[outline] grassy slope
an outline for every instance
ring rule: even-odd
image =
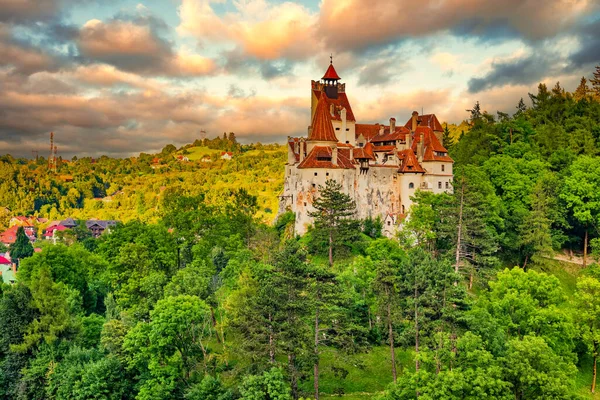
[[[221,150],[209,149],[208,147],[198,146],[196,147],[191,147],[187,149],[186,149],[188,153],[186,156],[190,161],[194,161],[199,160],[204,156],[206,155],[210,156],[214,153],[221,153]],[[178,154],[182,154],[181,150],[180,152],[175,153],[178,155]]]

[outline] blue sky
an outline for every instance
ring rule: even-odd
[[[120,156],[160,150],[166,143],[183,144],[194,141],[205,130],[210,137],[232,130],[243,141],[282,142],[287,135],[304,135],[309,122],[310,79],[320,79],[333,52],[335,67],[345,83],[358,122],[385,122],[392,116],[402,121],[414,110],[436,113],[440,120],[459,123],[477,100],[487,112],[512,112],[519,99],[534,91],[540,81],[552,86],[558,81],[570,91],[600,63],[600,7],[597,0],[477,0],[329,0],[298,2],[255,0],[150,0],[146,1],[86,0],[0,0],[0,153],[29,156],[32,149],[46,150],[50,130],[54,132],[62,156],[106,154]]]

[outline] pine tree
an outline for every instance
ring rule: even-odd
[[[470,113],[470,123],[473,125],[482,119],[482,115],[481,109],[479,101],[477,101],[473,108],[465,111],[471,112]]]
[[[17,236],[16,241],[9,246],[9,251],[12,259],[16,260],[20,260],[24,258],[29,257],[33,255],[34,251],[33,247],[28,237],[25,232],[23,227],[19,227],[17,231]]]
[[[575,91],[574,94],[574,99],[577,101],[587,98],[590,92],[590,90],[587,83],[587,79],[584,77],[582,77],[579,85]]]
[[[593,73],[593,78],[589,80],[592,86],[592,92],[595,97],[600,100],[600,65],[595,67],[597,68],[596,69]]]
[[[328,179],[325,186],[319,186],[319,192],[320,196],[313,202],[314,212],[309,212],[309,216],[315,219],[314,222],[316,234],[326,234],[328,245],[329,265],[333,266],[333,258],[334,248],[355,236],[359,230],[359,225],[356,220],[352,219],[356,211],[356,205],[350,196],[342,192],[342,186],[334,180]]]
[[[522,115],[526,112],[527,108],[524,102],[523,98],[522,97],[519,101],[518,105],[516,106],[517,110],[514,115],[514,117],[518,117]]]
[[[451,133],[448,128],[447,122],[444,128],[442,143],[444,147],[448,150],[454,145],[454,140],[451,135]]]
[[[542,257],[551,254],[552,250],[551,221],[547,216],[549,212],[548,207],[548,198],[544,190],[542,182],[537,183],[531,196],[532,209],[523,220],[521,226],[519,227],[521,244],[525,253],[525,259],[523,267],[525,270],[530,257],[534,262],[539,263]]]

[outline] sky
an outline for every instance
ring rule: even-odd
[[[391,116],[404,123],[414,110],[435,113],[441,121],[460,123],[477,100],[485,111],[513,113],[520,98],[536,90],[539,81],[553,87],[558,82],[572,92],[584,75],[589,78],[600,61],[600,0],[331,0],[292,2],[273,0],[0,0],[0,153],[32,157],[32,149],[47,157],[50,131],[54,132],[59,155],[64,157],[109,155],[119,157],[159,151],[167,144],[184,145],[202,137],[234,132],[241,142],[283,143],[288,135],[305,135],[310,121],[310,81],[321,79],[333,54],[333,64],[343,81],[358,123],[386,123]]]

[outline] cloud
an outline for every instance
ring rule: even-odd
[[[577,20],[595,7],[595,2],[591,0],[515,0],[495,1],[449,0],[445,1],[431,0],[409,0],[400,2],[393,0],[374,1],[368,0],[323,0],[318,23],[318,36],[323,38],[327,47],[341,51],[358,51],[373,45],[395,42],[406,37],[420,37],[455,29],[455,34],[462,35],[484,34],[507,35],[517,35],[529,40],[538,40],[552,36],[572,26]]]
[[[0,21],[15,23],[20,23],[30,21],[48,20],[57,16],[60,11],[61,1],[57,0],[45,0],[41,1],[37,0],[0,0]]]
[[[253,0],[234,2],[235,11],[226,13],[220,17],[210,4],[216,1],[206,0],[183,0],[179,10],[181,22],[177,29],[180,33],[194,36],[204,43],[233,43],[237,51],[250,58],[260,60],[271,61],[279,59],[302,60],[314,53],[318,43],[315,36],[314,25],[317,16],[301,5],[289,2],[271,4],[264,0]]]
[[[112,65],[122,70],[142,74],[176,76],[204,76],[214,73],[217,69],[215,62],[208,58],[195,54],[184,52],[175,52],[171,44],[159,35],[160,24],[154,19],[145,18],[134,21],[114,19],[107,22],[96,20],[91,20],[85,23],[80,32],[77,43],[82,56],[89,60]]]
[[[59,64],[58,59],[42,50],[22,41],[17,40],[12,36],[10,28],[6,25],[0,24],[0,66],[4,66],[12,68],[17,73],[28,75],[40,71],[56,69]]]
[[[362,67],[360,69],[358,77],[358,84],[366,86],[385,84],[391,81],[394,77],[403,72],[407,67],[406,63],[392,58],[384,58],[368,62]]]
[[[580,43],[580,47],[570,58],[573,65],[579,67],[589,64],[593,64],[597,65],[600,64],[600,17],[594,21],[579,28],[577,31]]]

